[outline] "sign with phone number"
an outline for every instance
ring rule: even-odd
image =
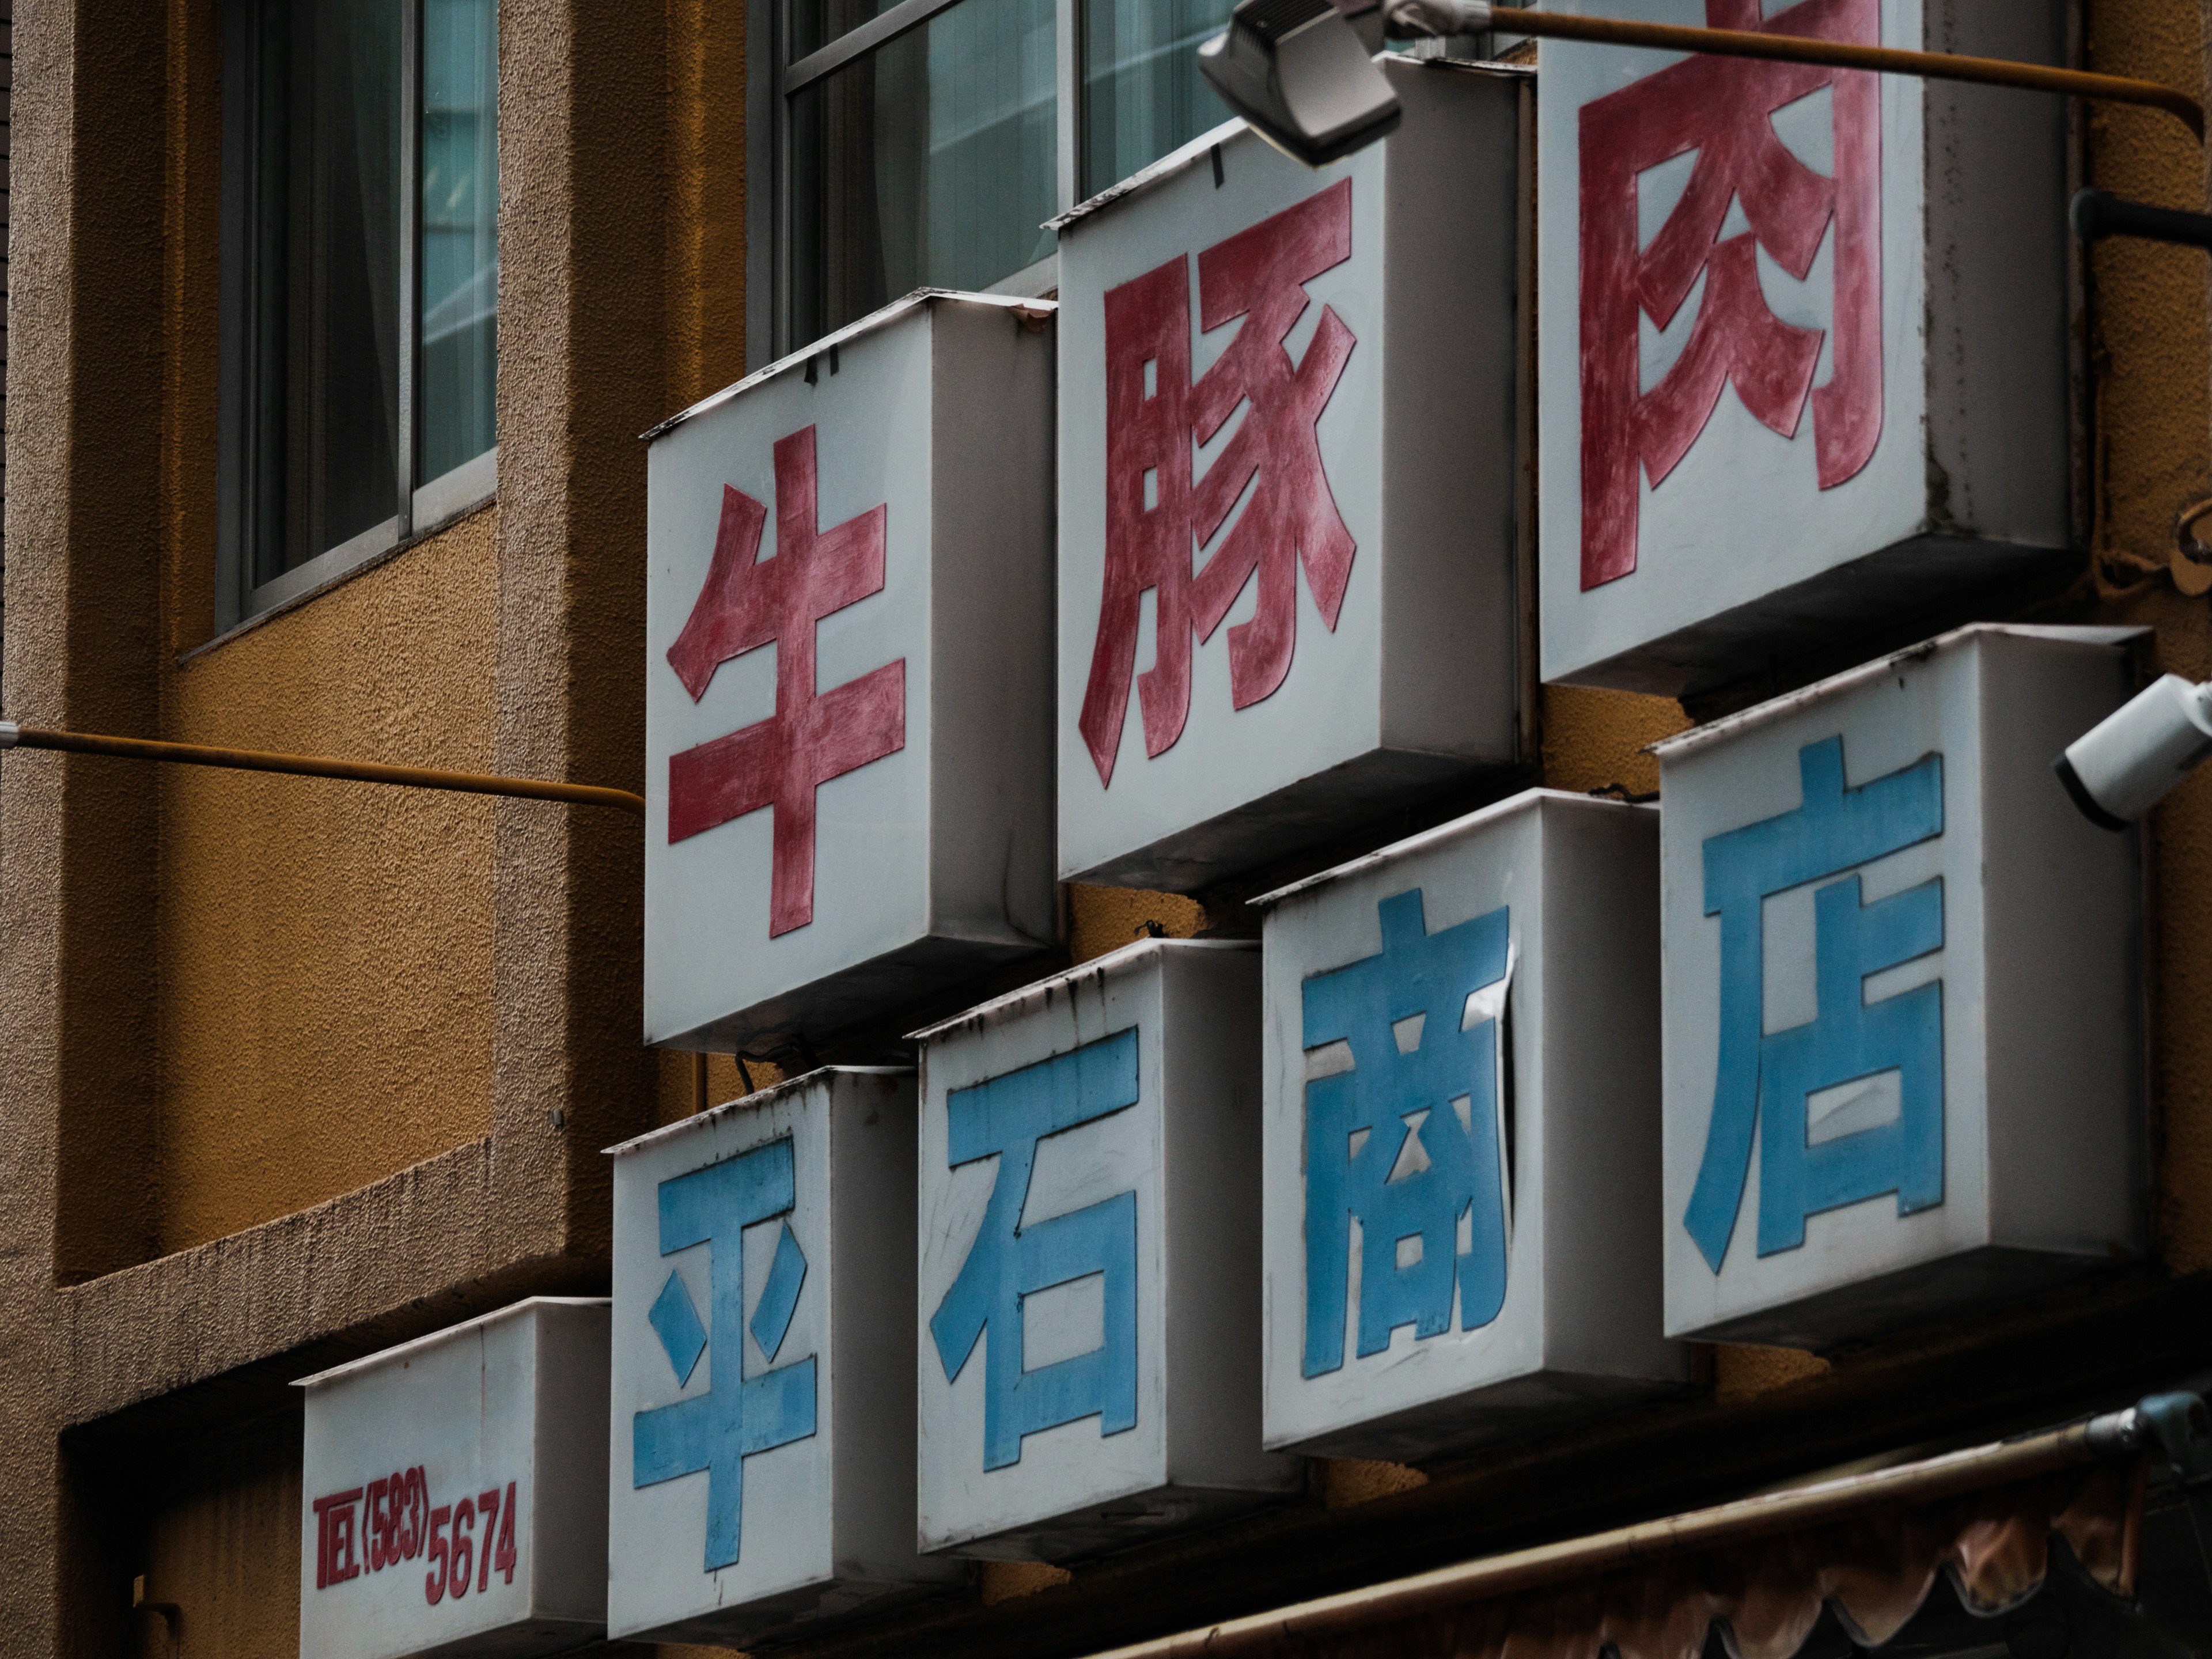
[[[426,1469],[418,1466],[313,1500],[318,1531],[317,1591],[426,1556],[430,1566],[423,1582],[428,1604],[467,1596],[471,1589],[486,1590],[495,1571],[512,1584],[516,1565],[516,1481],[433,1506]]]

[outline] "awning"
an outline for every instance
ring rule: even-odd
[[[1855,1646],[1878,1646],[1898,1635],[1946,1578],[1967,1613],[1994,1619],[2023,1605],[2051,1571],[2052,1535],[2063,1539],[2087,1583],[2121,1605],[2134,1595],[2148,1449],[2177,1432],[2171,1405],[2162,1423],[2148,1401],[2142,1407],[2036,1435],[1468,1563],[1119,1649],[1097,1659],[1698,1659],[1717,1635],[1735,1659],[1790,1659],[1829,1612]],[[2189,1396],[2165,1396],[2189,1402],[2192,1432],[2205,1434],[2203,1407]]]

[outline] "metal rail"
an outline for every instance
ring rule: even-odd
[[[2179,90],[2154,82],[2002,60],[1836,42],[1792,34],[1644,23],[1499,6],[1492,8],[1492,27],[1511,33],[1664,50],[1796,62],[2048,92],[2159,108],[2181,120],[2201,143],[2205,134],[2204,112],[2199,102]]]
[[[272,773],[615,808],[642,818],[647,810],[643,796],[611,787],[416,768],[307,756],[139,739],[23,726],[0,720],[0,749],[43,750],[232,769]]]
[[[1708,1549],[1735,1544],[1781,1529],[1829,1522],[1880,1505],[1929,1502],[2150,1449],[2154,1439],[2141,1407],[2013,1441],[1990,1444],[1893,1468],[1760,1496],[1585,1537],[1506,1553],[1112,1650],[1094,1659],[1212,1659],[1279,1650],[1294,1640],[1300,1644],[1552,1584],[1688,1549]]]

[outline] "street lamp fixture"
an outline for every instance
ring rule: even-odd
[[[1199,47],[1200,71],[1235,112],[1276,146],[1310,167],[1324,166],[1389,133],[1400,119],[1396,100],[1346,15],[1330,0],[1240,0],[1226,31]],[[1776,32],[1702,28],[1565,15],[1468,0],[1383,0],[1384,33],[1400,38],[1464,35],[1499,28],[1524,34],[1677,52],[1698,52],[2003,86],[2142,105],[2165,110],[2184,122],[2201,141],[2204,135],[2203,110],[2193,98],[2157,82],[2007,61],[1820,40]]]
[[[1309,167],[1324,166],[1389,133],[1401,123],[1399,101],[1355,32],[1329,0],[1244,0],[1235,8],[1229,28],[1198,48],[1200,71],[1236,112],[1267,139]]]

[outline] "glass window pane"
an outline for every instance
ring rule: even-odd
[[[496,319],[496,0],[422,0],[422,86],[421,156],[421,404],[417,483],[430,481],[489,449],[495,441],[494,407]]]
[[[1085,138],[1082,195],[1096,195],[1229,118],[1231,112],[1199,74],[1196,55],[1198,45],[1226,27],[1234,0],[1085,0],[1084,57]]]
[[[282,316],[284,419],[265,428],[284,447],[283,533],[256,537],[254,582],[263,582],[388,520],[396,513],[400,222],[400,17],[398,0],[298,0],[292,15],[286,188],[281,197],[285,255],[281,294],[268,296]]]
[[[793,346],[801,346],[919,286],[984,289],[1049,254],[1054,238],[1040,226],[1057,210],[1054,0],[967,0],[862,60],[805,88],[793,99]]]

